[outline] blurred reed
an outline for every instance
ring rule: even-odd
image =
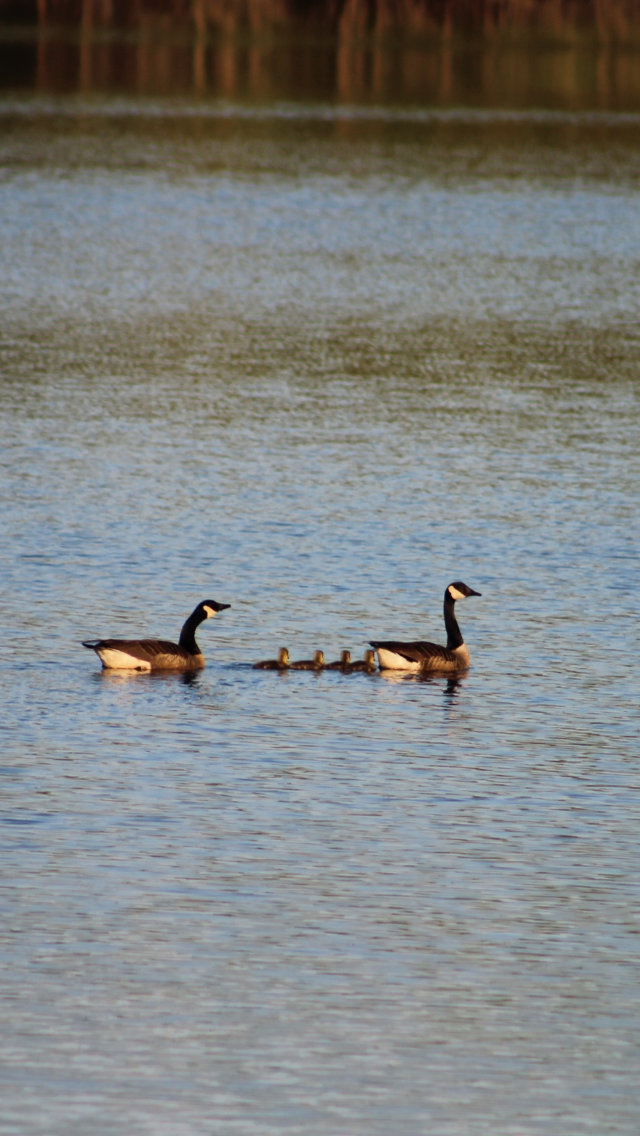
[[[120,90],[145,94],[189,94],[261,100],[311,97],[346,102],[396,101],[441,105],[463,104],[618,109],[640,108],[640,4],[635,0],[133,0],[0,0],[0,87],[44,90],[96,92]]]

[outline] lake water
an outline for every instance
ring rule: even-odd
[[[323,102],[267,104],[17,93],[1,102],[1,611],[2,1132],[54,1136],[281,1136],[528,1136],[637,1135],[639,1067],[638,479],[640,471],[640,118],[631,114],[336,106]],[[443,638],[442,592],[456,578],[483,593],[458,608],[473,667],[458,683],[391,676],[254,672],[249,665],[287,645],[293,656],[361,654],[370,638]],[[99,636],[176,635],[196,602],[211,597],[232,606],[199,632],[208,667],[194,678],[106,674],[79,640]]]

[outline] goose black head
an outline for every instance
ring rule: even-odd
[[[460,580],[449,585],[446,591],[447,597],[453,601],[461,600],[470,596],[480,596],[480,593],[470,588]]]
[[[206,600],[208,601],[203,601],[200,607],[201,612],[204,619],[214,617],[217,613],[230,607],[231,605],[223,603],[219,603],[213,600]]]

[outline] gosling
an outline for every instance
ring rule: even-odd
[[[277,659],[264,660],[253,665],[253,669],[276,670],[280,671],[289,669],[290,664],[289,659],[289,653],[287,647],[282,647],[279,651]]]
[[[290,663],[290,669],[301,670],[309,670],[318,671],[324,669],[324,654],[322,650],[316,650],[314,653],[313,659],[297,661]]]
[[[345,649],[341,652],[341,656],[339,660],[326,664],[325,669],[334,670],[340,670],[344,671],[349,665],[351,661],[350,651]]]
[[[375,652],[371,649],[367,649],[364,653],[363,659],[355,661],[345,668],[345,673],[349,674],[363,672],[371,674],[376,672],[377,668],[375,660]]]

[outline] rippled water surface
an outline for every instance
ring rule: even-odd
[[[22,100],[0,104],[1,610],[2,1130],[10,1133],[304,1136],[541,1136],[637,1132],[640,1061],[638,945],[638,585],[640,136],[633,116],[414,114],[137,102]],[[443,638],[442,591],[457,578],[483,593],[458,608],[473,667],[458,683],[389,676],[254,672],[249,665],[287,644],[293,656],[361,654],[371,637]],[[80,640],[97,636],[176,635],[195,603],[209,596],[232,606],[199,632],[208,667],[195,677],[104,674]]]

